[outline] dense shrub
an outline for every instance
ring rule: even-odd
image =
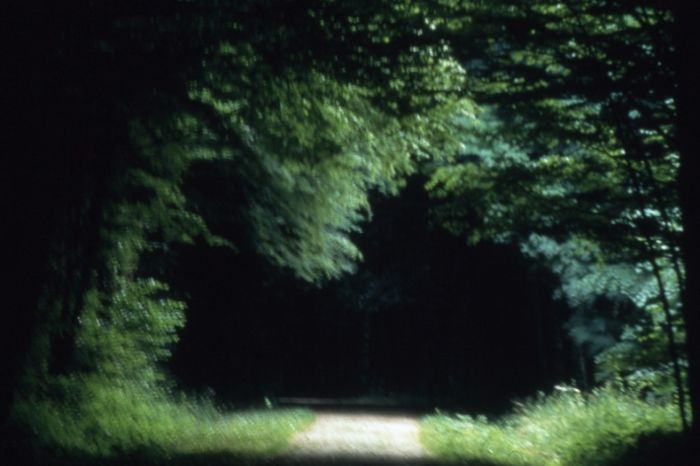
[[[500,420],[490,421],[482,416],[436,414],[423,419],[421,438],[425,446],[437,456],[450,459],[461,459],[517,466],[590,466],[611,464],[634,448],[642,436],[653,433],[666,433],[681,430],[676,407],[671,404],[653,404],[640,400],[636,394],[609,387],[597,389],[589,394],[583,394],[574,388],[559,386],[554,393],[523,404],[518,403],[516,413]]]
[[[160,460],[178,456],[208,453],[266,456],[277,453],[285,447],[293,433],[306,427],[314,417],[308,410],[272,410],[223,413],[207,400],[174,399],[163,390],[153,389],[147,390],[142,385],[122,382],[110,383],[107,379],[94,377],[80,379],[66,378],[52,388],[54,392],[51,397],[21,398],[15,405],[13,416],[26,432],[30,443],[30,450],[36,453],[40,463],[52,459],[81,459],[103,460],[125,456],[142,456]]]

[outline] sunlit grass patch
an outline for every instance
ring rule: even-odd
[[[212,452],[223,453],[228,452],[245,456],[270,456],[280,452],[287,446],[292,435],[307,427],[313,420],[314,416],[310,411],[299,409],[272,409],[260,411],[249,411],[220,415],[218,419],[213,419],[194,428],[188,434],[176,439],[177,443],[173,446],[172,451],[177,454],[182,453],[187,454]]]
[[[312,412],[300,409],[268,409],[226,412],[219,409],[209,400],[176,399],[159,389],[147,390],[135,383],[107,384],[104,380],[83,380],[79,382],[65,381],[65,393],[43,398],[20,399],[15,405],[13,417],[26,433],[30,448],[43,461],[68,461],[79,459],[98,462],[128,456],[158,463],[182,456],[226,455],[253,458],[269,457],[282,451],[294,433],[304,429],[314,420]]]
[[[427,449],[438,457],[517,466],[589,466],[610,464],[634,448],[641,436],[658,432],[676,432],[681,429],[675,405],[651,405],[628,393],[609,388],[595,390],[592,394],[584,395],[574,389],[561,387],[553,394],[519,406],[517,413],[493,422],[485,418],[462,415],[431,415],[422,420],[421,440]]]

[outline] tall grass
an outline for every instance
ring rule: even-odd
[[[34,452],[38,463],[76,459],[99,461],[129,456],[159,462],[175,457],[212,454],[262,458],[272,456],[283,450],[292,435],[308,426],[314,420],[311,411],[298,409],[290,410],[264,409],[223,413],[209,400],[175,399],[162,390],[154,389],[147,390],[135,383],[107,384],[105,380],[97,379],[53,387],[53,391],[65,389],[65,393],[54,393],[50,396],[21,398],[14,404],[13,419],[25,432],[29,450]]]
[[[597,466],[610,464],[619,459],[637,445],[638,440],[646,434],[676,432],[681,429],[675,405],[653,405],[639,399],[634,394],[612,388],[600,388],[587,396],[570,387],[559,387],[556,392],[519,406],[516,413],[492,423],[484,417],[463,415],[433,415],[422,419],[421,440],[427,449],[439,457],[449,459],[469,460],[477,463],[519,466]]]

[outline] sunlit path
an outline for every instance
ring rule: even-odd
[[[294,438],[285,458],[290,464],[378,464],[423,464],[430,461],[429,455],[421,445],[419,439],[419,425],[416,418],[408,415],[361,413],[326,412],[318,414],[316,421],[309,429]]]

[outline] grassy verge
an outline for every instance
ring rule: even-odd
[[[24,399],[16,403],[13,415],[16,422],[21,425],[27,440],[26,450],[32,452],[36,463],[76,464],[81,462],[94,463],[107,463],[128,457],[137,462],[160,464],[178,463],[178,458],[200,458],[215,457],[219,460],[239,458],[265,459],[277,454],[285,448],[293,434],[307,427],[314,420],[311,411],[300,409],[267,409],[222,413],[211,401],[175,400],[165,393],[129,385],[108,386],[102,383],[83,383],[80,393],[67,393],[62,396],[41,399]]]
[[[520,466],[593,466],[608,465],[620,460],[638,445],[639,439],[647,435],[677,432],[680,428],[676,407],[672,405],[651,405],[628,393],[609,388],[597,390],[586,396],[574,389],[561,387],[556,393],[523,405],[511,416],[492,422],[483,417],[475,417],[464,415],[433,415],[422,419],[421,440],[427,449],[438,457],[451,460],[466,460],[473,464]]]
[[[292,435],[308,427],[313,420],[313,415],[310,411],[299,409],[281,410],[249,411],[226,415],[206,425],[206,429],[200,428],[192,430],[186,438],[182,439],[177,445],[173,445],[173,451],[177,453],[228,452],[249,456],[271,456],[280,452],[287,446]]]

